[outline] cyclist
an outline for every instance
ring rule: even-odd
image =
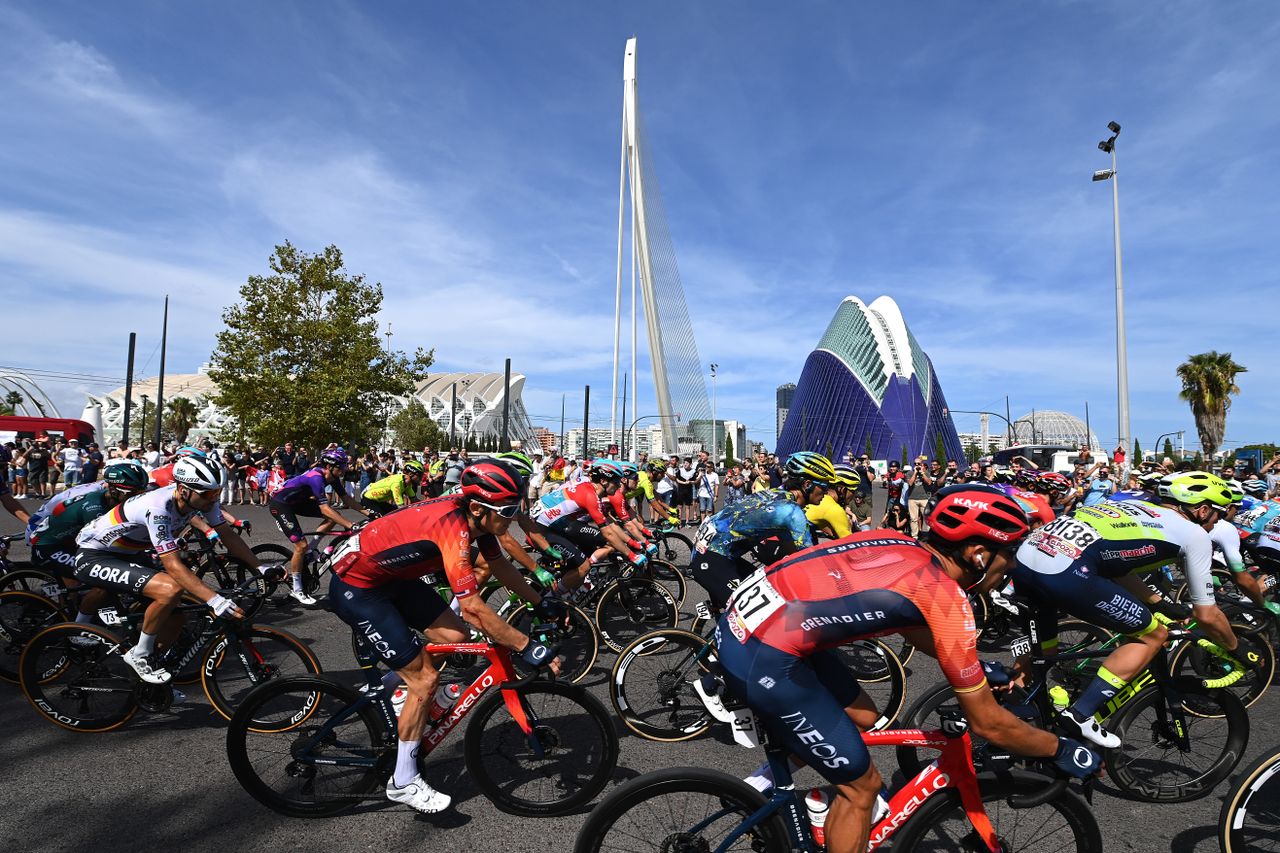
[[[167,620],[185,592],[203,602],[218,616],[229,615],[242,619],[243,613],[235,603],[210,589],[185,565],[179,555],[177,534],[196,513],[204,513],[208,521],[223,534],[226,546],[232,556],[266,573],[262,564],[221,515],[218,499],[223,485],[223,470],[195,456],[179,460],[174,467],[175,484],[131,497],[85,526],[76,537],[75,578],[82,583],[151,599],[145,611],[138,643],[121,657],[146,682],[156,684],[168,682],[172,675],[154,661],[157,636],[163,628],[177,629]],[[154,551],[156,560],[149,559],[147,551]]]
[[[149,487],[154,488],[164,487],[174,484],[173,467],[180,458],[194,457],[209,461],[210,465],[219,466],[218,459],[209,457],[207,452],[190,445],[180,448],[176,453],[173,462],[151,470],[149,474]],[[217,531],[204,519],[202,514],[198,513],[190,519],[191,526],[212,542],[218,541],[220,537]],[[223,507],[221,516],[235,529],[249,529],[248,522],[239,519]]]
[[[630,472],[629,479],[633,481],[632,487],[625,491],[624,497],[629,501],[634,501],[636,518],[641,518],[646,503],[649,509],[649,515],[653,524],[659,524],[671,511],[662,501],[658,500],[654,484],[650,474],[653,465],[646,463],[643,467],[632,463],[624,463]]]
[[[1106,659],[1092,682],[1059,717],[1091,742],[1106,748],[1119,747],[1121,740],[1098,723],[1092,715],[1125,684],[1147,666],[1167,639],[1168,632],[1152,611],[1177,619],[1186,617],[1185,609],[1164,600],[1135,575],[1180,560],[1193,603],[1192,614],[1211,639],[1232,653],[1239,644],[1228,621],[1215,602],[1211,573],[1213,547],[1209,532],[1234,501],[1233,489],[1216,475],[1196,471],[1163,476],[1158,487],[1163,506],[1141,501],[1105,502],[1079,508],[1032,533],[1017,551],[1017,564],[1009,574],[1019,592],[1028,595],[1036,604],[1045,648],[1055,648],[1058,610],[1135,640],[1118,646]],[[1246,651],[1245,657],[1256,663],[1256,654]]]
[[[722,610],[733,589],[756,569],[744,557],[768,539],[776,537],[780,551],[787,553],[813,545],[812,530],[804,508],[820,503],[836,476],[832,463],[823,455],[808,450],[791,454],[784,467],[786,474],[782,489],[772,489],[751,494],[711,516],[699,529],[690,565],[691,576],[707,591],[716,613]]]
[[[1004,475],[1007,482],[996,482],[995,487],[1017,501],[1027,515],[1030,526],[1034,529],[1054,519],[1055,515],[1048,497],[1039,491],[1038,487],[1041,477],[1038,471],[1030,468],[1024,468],[1020,466]]]
[[[303,589],[303,571],[308,545],[297,516],[316,517],[324,519],[317,526],[317,533],[329,532],[335,526],[347,531],[353,526],[332,506],[326,490],[330,488],[346,508],[354,509],[369,518],[369,511],[361,507],[353,507],[346,495],[343,485],[343,474],[348,462],[347,454],[341,447],[324,451],[315,465],[303,473],[289,479],[269,498],[268,509],[279,530],[293,543],[294,551],[289,566],[292,583],[291,598],[305,606],[313,606],[317,601]]]
[[[1232,522],[1248,534],[1259,533],[1268,528],[1280,528],[1280,500],[1266,500],[1267,487],[1265,481],[1255,479],[1245,481],[1242,485],[1244,497],[1241,503],[1241,510]]]
[[[658,458],[651,461],[646,467],[646,473],[653,488],[653,495],[649,500],[650,507],[653,512],[654,525],[664,524],[671,528],[679,526],[679,516],[675,506],[675,484],[673,478],[668,476],[668,466],[665,460]]]
[[[827,851],[866,851],[872,808],[883,784],[858,731],[874,724],[878,712],[832,649],[859,639],[897,633],[938,660],[974,733],[1023,756],[1051,758],[1065,772],[1081,777],[1097,769],[1100,758],[1079,743],[1032,727],[995,702],[977,654],[974,616],[962,587],[987,585],[1011,563],[1013,550],[1030,527],[1018,504],[992,488],[961,483],[938,490],[926,514],[929,529],[920,541],[895,532],[869,531],[803,550],[770,567],[758,570],[738,588],[716,629],[717,653],[730,687],[753,709],[772,737],[837,787],[825,826]]]
[[[549,543],[528,515],[523,500],[514,520],[530,543],[549,559],[557,561],[563,559],[563,554]],[[521,452],[499,452],[490,458],[492,463],[504,466],[526,486],[533,471],[532,461]],[[499,536],[499,542],[506,554],[530,572],[536,572],[537,564],[527,550],[508,530]],[[483,584],[489,574],[487,565],[482,556],[473,555],[478,573],[478,581]]]
[[[851,528],[845,507],[852,499],[852,492],[862,480],[851,465],[833,464],[834,476],[830,486],[820,501],[816,504],[807,505],[804,510],[808,521],[829,538],[839,539],[851,534]]]
[[[562,594],[576,589],[582,585],[593,563],[612,550],[624,556],[634,565],[643,566],[647,561],[644,544],[628,535],[620,524],[605,514],[610,497],[621,489],[622,469],[615,460],[597,459],[592,463],[587,479],[573,485],[567,485],[542,497],[530,507],[530,517],[541,535],[562,554],[569,568],[561,576],[555,591]]]
[[[554,666],[553,652],[508,624],[477,595],[478,587],[470,552],[474,545],[501,581],[536,607],[540,615],[553,619],[564,616],[563,604],[552,596],[539,596],[502,555],[498,543],[518,511],[524,483],[504,465],[482,462],[467,467],[460,475],[461,494],[424,501],[369,523],[356,535],[346,538],[335,548],[329,594],[335,614],[368,640],[409,689],[410,696],[399,716],[397,762],[386,788],[387,798],[428,814],[448,808],[452,798],[428,785],[417,772],[417,754],[429,720],[429,707],[439,685],[439,672],[414,630],[422,631],[431,642],[465,642],[469,635],[462,620],[488,635],[496,643],[515,651],[532,667]],[[432,586],[420,582],[419,578],[442,573],[461,604],[461,621]]]
[[[369,484],[361,494],[361,506],[375,518],[382,516],[406,506],[417,498],[418,490],[425,472],[423,464],[416,460],[408,460],[403,464],[401,472],[391,474]]]

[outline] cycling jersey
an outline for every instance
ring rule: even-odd
[[[193,508],[183,512],[178,509],[175,495],[177,486],[173,485],[131,497],[83,528],[75,541],[80,549],[100,550],[121,554],[137,554],[149,548],[159,555],[175,551],[178,547],[176,540],[179,533],[197,513]],[[210,525],[215,527],[224,523],[220,505],[216,502],[202,513]]]
[[[149,473],[149,479],[152,487],[163,487],[171,485],[174,483],[173,473],[174,463],[156,468]]]
[[[1233,521],[1234,525],[1250,533],[1257,533],[1267,529],[1280,530],[1280,501],[1272,500],[1260,500],[1246,496],[1241,503],[1241,508]]]
[[[75,486],[60,493],[49,500],[31,514],[26,531],[26,540],[29,545],[35,545],[35,539],[36,531],[53,515],[58,512],[66,504],[84,495],[105,490],[107,486],[106,481],[96,481]]]
[[[819,503],[806,506],[804,512],[807,519],[813,525],[837,538],[847,537],[851,532],[847,515],[843,507],[828,492]]]
[[[648,473],[644,471],[639,471],[637,481],[637,486],[624,494],[627,499],[638,499],[642,497],[649,501],[655,500],[656,493],[651,479]]]
[[[393,503],[398,507],[406,506],[415,491],[407,481],[403,473],[396,473],[369,484],[362,494],[362,498],[382,503]]]
[[[312,468],[301,474],[288,479],[271,497],[272,501],[294,507],[305,506],[314,503],[323,506],[329,503],[326,491],[327,484],[324,472],[321,468]]]
[[[769,490],[752,494],[733,504],[726,506],[703,522],[699,530],[695,548],[698,553],[710,552],[733,558],[740,557],[769,537],[777,536],[797,549],[806,548],[813,544],[811,529],[804,511],[789,492],[784,490]]]
[[[1233,574],[1246,571],[1241,552],[1241,532],[1231,523],[1221,518],[1209,532],[1210,538],[1215,548],[1222,553],[1224,562]]]
[[[1151,492],[1139,489],[1137,490],[1124,490],[1118,491],[1111,496],[1109,500],[1116,501],[1130,501],[1134,500],[1152,502],[1156,502],[1156,496]]]
[[[1007,484],[995,484],[995,488],[1015,500],[1031,520],[1044,524],[1054,520],[1055,516],[1050,500],[1044,495]]]
[[[613,514],[618,521],[626,522],[632,519],[626,505],[626,498],[621,489],[615,489],[612,493],[607,495],[607,503]]]
[[[1214,600],[1211,572],[1212,543],[1206,531],[1173,509],[1139,501],[1103,502],[1090,507],[1082,507],[1032,532],[1016,553],[1018,564],[1035,574],[1045,576],[1078,571],[1106,578],[1114,578],[1156,568],[1180,560],[1187,578],[1192,601],[1197,604],[1212,604]]]
[[[583,515],[588,516],[593,523],[602,526],[609,523],[604,513],[600,499],[593,484],[589,481],[563,487],[543,496],[530,507],[529,518],[546,527],[552,527]]]
[[[56,502],[52,500],[40,508],[38,521],[36,515],[32,516],[33,525],[29,526],[27,540],[33,549],[38,549],[46,554],[60,548],[74,550],[75,537],[85,525],[107,512],[105,484],[92,483],[85,486],[99,486],[91,489],[76,487],[80,492],[69,499]]]
[[[348,586],[369,589],[398,580],[413,580],[427,575],[443,573],[457,598],[473,595],[478,588],[470,556],[471,537],[468,521],[460,500],[452,497],[443,497],[417,504],[369,523],[357,533],[343,539],[333,555],[333,570]],[[497,537],[485,534],[474,541],[487,561],[502,557]]]

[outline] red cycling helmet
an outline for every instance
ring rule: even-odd
[[[1046,487],[1051,491],[1057,493],[1065,493],[1072,488],[1070,479],[1061,473],[1053,472],[1046,472],[1040,476],[1040,484]]]
[[[461,492],[464,496],[487,503],[502,504],[517,503],[521,498],[521,484],[519,478],[507,466],[489,462],[479,462],[466,467],[460,477]]]
[[[1030,531],[1026,514],[1012,499],[997,489],[977,484],[959,484],[938,490],[927,513],[931,533],[949,542],[962,542],[969,539],[983,540],[999,546],[1007,546],[1016,543]]]

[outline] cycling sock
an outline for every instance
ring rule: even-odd
[[[764,794],[774,787],[775,781],[771,765],[766,760],[756,771],[744,778],[745,782]],[[793,757],[788,758],[791,773],[795,773],[805,765]]]
[[[94,620],[93,614],[88,614],[77,612],[75,622],[79,624],[92,624]]]
[[[460,599],[455,596],[449,602],[450,609],[453,611],[455,615],[461,615],[461,608]]]
[[[399,740],[398,745],[396,767],[394,773],[394,784],[398,787],[405,787],[419,775],[417,764],[417,757],[421,741],[409,741]]]
[[[1097,674],[1077,700],[1073,703],[1072,708],[1083,717],[1092,717],[1104,703],[1115,695],[1128,682],[1109,671],[1105,666],[1100,668]]]
[[[292,575],[292,587],[295,592],[299,592],[303,591],[303,582],[302,573]]]
[[[153,653],[155,649],[156,635],[141,632],[136,647],[139,650],[140,654],[149,655]]]

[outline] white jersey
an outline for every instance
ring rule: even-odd
[[[177,485],[170,485],[129,498],[83,528],[75,540],[79,548],[127,554],[137,554],[152,548],[158,556],[173,551],[178,547],[176,540],[180,532],[197,513],[193,508],[185,513],[178,511],[175,495]],[[202,513],[209,524],[214,527],[225,522],[219,504],[215,502],[211,508]]]
[[[1240,547],[1241,539],[1239,528],[1224,519],[1219,519],[1209,534],[1216,550],[1220,551],[1227,566],[1232,572],[1241,572],[1245,569]]]

